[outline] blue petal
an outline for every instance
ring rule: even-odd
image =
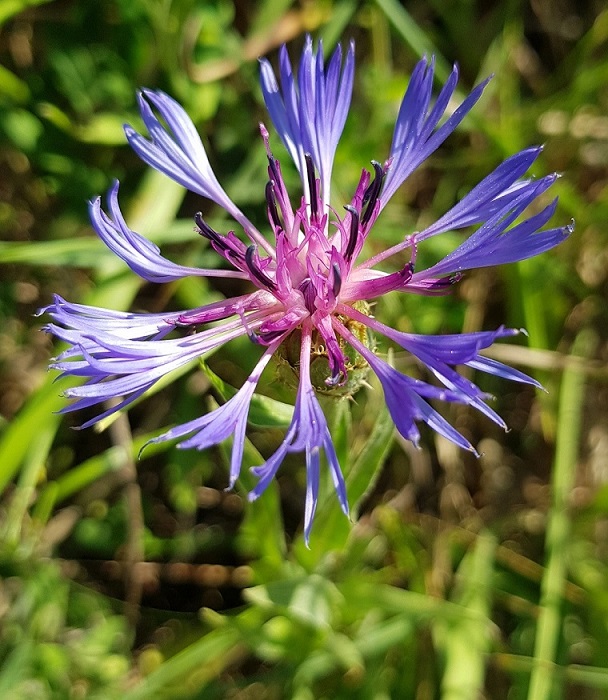
[[[157,340],[131,339],[113,333],[103,327],[97,330],[75,328],[71,329],[51,324],[48,330],[73,346],[50,365],[68,375],[88,378],[87,383],[65,390],[65,396],[77,400],[66,410],[74,410],[106,401],[123,398],[129,403],[153,386],[158,380],[173,370],[188,364],[208,352],[232,339],[248,332],[242,320],[238,318],[211,329],[183,338]],[[118,410],[115,406],[87,423],[89,425]],[[78,327],[79,319],[78,314],[73,314],[71,323]]]
[[[455,65],[446,83],[440,92],[432,109],[428,112],[432,90],[434,67],[434,59],[429,63],[424,57],[414,69],[400,108],[396,123],[388,162],[390,163],[381,196],[381,203],[383,207],[403,181],[427,158],[436,150],[457,127],[479,99],[489,79],[476,86],[460,105],[439,128],[436,128],[447,107],[456,87],[458,79],[458,70]]]
[[[329,202],[331,172],[336,150],[347,116],[351,98],[354,76],[354,46],[352,42],[343,62],[341,46],[337,47],[326,69],[324,64],[322,45],[320,41],[316,55],[313,49],[312,39],[308,35],[299,65],[297,82],[294,78],[292,67],[285,46],[280,49],[279,60],[280,88],[269,62],[265,59],[261,60],[261,86],[267,108],[277,132],[298,168],[305,191],[307,186],[307,176],[304,155],[309,152],[319,173],[324,201]]]
[[[148,281],[162,283],[184,278],[191,275],[198,276],[214,276],[247,279],[247,274],[235,270],[205,269],[182,266],[168,260],[161,255],[157,246],[127,226],[118,203],[118,192],[119,184],[117,180],[109,190],[108,197],[110,217],[101,208],[101,199],[97,198],[90,203],[90,216],[92,224],[102,241],[137,274]]]
[[[535,182],[528,183],[514,201],[509,203],[495,214],[457,248],[437,264],[413,275],[412,282],[431,277],[441,277],[453,273],[476,268],[520,261],[551,249],[567,238],[573,230],[573,225],[540,231],[539,230],[551,217],[555,211],[557,200],[555,200],[539,213],[510,228],[508,228],[537,196],[546,190],[554,181],[556,176],[548,176]]]
[[[328,428],[326,420],[310,380],[310,363],[311,335],[310,324],[303,328],[300,358],[300,380],[292,420],[282,443],[272,456],[262,465],[252,468],[252,472],[259,480],[249,495],[250,500],[255,500],[261,495],[274,477],[287,453],[304,451],[306,455],[307,471],[307,490],[304,531],[305,540],[307,545],[317,502],[320,452],[325,451],[334,485],[342,509],[347,515],[348,507],[345,484]]]
[[[149,442],[156,443],[181,438],[190,435],[188,439],[179,443],[179,447],[185,449],[193,448],[203,450],[218,444],[234,433],[234,439],[231,457],[229,488],[233,487],[239,475],[242,461],[249,408],[255,389],[264,369],[279,345],[275,344],[267,349],[246,381],[235,395],[220,407],[201,417],[178,426]]]
[[[209,199],[225,209],[242,227],[252,240],[266,249],[268,245],[256,228],[234,203],[220,185],[212,169],[204,147],[193,124],[185,111],[177,102],[161,91],[143,90],[138,96],[141,115],[152,140],[148,141],[129,125],[125,125],[124,129],[128,141],[133,149],[144,162],[166,175],[191,191]],[[153,111],[151,105],[155,107],[171,131],[167,131]]]
[[[477,357],[479,358],[464,363],[468,366],[477,370],[481,371],[513,381],[529,384],[543,390],[542,385],[536,380],[522,372],[506,365],[496,360],[482,356]]]
[[[476,186],[459,202],[435,223],[421,232],[416,234],[416,241],[419,242],[434,235],[450,230],[454,230],[485,221],[497,212],[504,209],[520,195],[523,188],[530,185],[531,181],[524,181],[516,182],[529,168],[543,149],[539,147],[524,150],[512,156],[506,160]]]

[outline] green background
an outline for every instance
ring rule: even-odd
[[[608,13],[603,2],[352,1],[323,2],[154,0],[46,1],[0,0],[0,579],[0,697],[12,699],[141,698],[410,698],[418,700],[608,698],[608,281]],[[356,402],[325,405],[347,481],[354,522],[345,519],[325,483],[308,550],[301,537],[305,473],[301,454],[288,459],[263,498],[249,505],[245,494],[254,483],[247,470],[277,448],[290,415],[281,402],[256,403],[241,480],[234,492],[226,492],[228,445],[199,454],[156,445],[137,458],[141,445],[168,425],[195,418],[244,380],[260,352],[247,341],[230,345],[200,367],[179,373],[130,412],[93,430],[73,431],[84,415],[59,416],[67,383],[45,369],[57,350],[33,314],[56,294],[86,304],[151,311],[196,307],[235,292],[230,281],[187,279],[168,285],[143,284],[97,240],[87,220],[87,202],[118,178],[129,225],[161,245],[166,256],[188,265],[213,266],[218,258],[193,230],[193,214],[200,210],[219,231],[230,225],[218,210],[145,168],[126,145],[122,123],[141,128],[134,95],[139,86],[164,89],[183,104],[200,131],[219,180],[245,213],[264,229],[265,153],[257,123],[269,123],[259,90],[257,57],[265,54],[276,64],[276,48],[286,40],[295,61],[308,31],[327,47],[355,38],[357,66],[353,102],[334,168],[333,197],[338,207],[349,200],[362,168],[387,156],[397,110],[413,66],[422,54],[436,54],[438,86],[456,61],[462,70],[458,98],[487,75],[496,74],[478,105],[448,142],[402,186],[370,234],[369,252],[378,252],[431,223],[506,157],[530,144],[546,145],[532,172],[563,174],[551,191],[561,199],[552,226],[576,220],[575,233],[558,249],[527,262],[468,274],[449,298],[388,295],[374,307],[375,316],[399,329],[425,333],[472,331],[506,325],[526,328],[529,335],[491,349],[492,356],[531,374],[546,386],[546,394],[490,377],[476,377],[512,430],[506,434],[465,407],[440,408],[484,453],[478,460],[424,430],[420,451],[395,436],[377,385],[356,395]],[[444,234],[420,245],[418,266],[430,265],[456,246],[463,234]],[[299,197],[298,182],[275,133],[270,135],[293,198]],[[293,391],[270,374],[262,390],[279,401],[293,401]],[[416,371],[402,352],[392,358],[400,369]]]

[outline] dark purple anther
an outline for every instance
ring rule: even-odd
[[[312,314],[316,311],[315,301],[316,297],[316,291],[311,279],[307,277],[300,284],[298,288],[302,293],[304,298],[304,302],[307,310]]]
[[[281,179],[281,174],[279,169],[278,162],[276,159],[269,155],[268,157],[269,169],[270,180],[273,182],[279,182]]]
[[[227,249],[220,234],[207,224],[204,220],[201,212],[197,212],[194,217],[195,223],[199,231],[199,233],[212,242],[219,246],[223,250]]]
[[[343,254],[345,261],[350,262],[355,250],[359,234],[359,214],[355,208],[351,205],[345,205],[344,209],[348,211],[351,215],[349,238],[345,252]]]
[[[256,251],[256,247],[254,243],[247,248],[245,255],[245,262],[250,273],[256,279],[265,287],[271,291],[276,291],[277,287],[274,281],[269,278],[260,268],[255,259]]]
[[[273,331],[268,331],[261,333],[257,334],[257,342],[263,344],[268,345],[279,338],[286,333],[284,329],[280,329]]]
[[[339,266],[335,261],[332,265],[333,274],[332,293],[337,300],[341,287],[342,283],[342,278]]]
[[[317,185],[313,161],[311,155],[307,153],[305,157],[307,173],[307,178],[310,196],[311,219],[317,219],[318,211],[318,198]]]
[[[368,204],[363,214],[361,223],[364,227],[367,224],[373,213],[374,208],[380,194],[385,175],[385,171],[380,163],[376,161],[372,161],[375,173],[374,179],[367,188],[363,196],[363,205]]]
[[[400,270],[398,272],[399,275],[403,277],[404,283],[406,283],[412,278],[414,271],[414,264],[410,261]]]
[[[265,196],[270,217],[272,222],[277,229],[282,229],[282,224],[278,213],[276,201],[274,193],[274,181],[270,181],[266,183]]]

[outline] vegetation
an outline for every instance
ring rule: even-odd
[[[608,698],[608,231],[608,11],[603,2],[525,2],[350,0],[230,2],[226,0],[0,0],[0,414],[0,698],[14,699],[287,698],[525,699]],[[304,464],[295,454],[262,498],[250,505],[245,495],[254,482],[246,467],[235,491],[226,493],[228,447],[198,453],[161,445],[140,448],[167,426],[199,415],[239,386],[258,356],[252,343],[236,341],[97,430],[73,431],[90,415],[61,415],[63,382],[45,368],[57,352],[34,313],[57,293],[74,302],[157,311],[202,305],[230,291],[223,285],[192,278],[170,285],[144,284],[104,247],[89,227],[86,202],[119,178],[130,227],[152,238],[175,261],[208,267],[215,255],[193,229],[193,215],[207,204],[144,167],[126,145],[122,123],[140,125],[134,93],[141,86],[164,89],[182,103],[202,133],[218,178],[246,214],[263,226],[265,153],[257,122],[265,119],[256,59],[288,41],[295,57],[308,31],[332,45],[355,38],[357,65],[354,101],[333,172],[337,202],[353,190],[362,168],[388,153],[394,119],[412,67],[423,53],[436,55],[439,80],[459,62],[462,94],[491,72],[496,75],[472,114],[429,162],[405,183],[374,229],[369,249],[381,251],[441,215],[504,158],[527,145],[546,144],[534,174],[561,172],[555,225],[576,219],[575,233],[556,250],[524,263],[469,274],[450,297],[388,296],[373,312],[395,328],[427,333],[471,331],[506,325],[526,328],[529,336],[492,348],[493,356],[531,374],[545,385],[547,394],[490,377],[478,378],[511,428],[507,434],[463,406],[446,414],[484,453],[478,460],[425,430],[420,451],[395,436],[377,386],[331,408],[332,431],[347,480],[353,522],[344,518],[327,483],[307,549],[303,542]],[[262,388],[274,401],[256,403],[244,467],[258,464],[281,440],[293,389],[275,378]],[[454,247],[462,233],[432,237],[419,253],[428,264]],[[219,230],[227,226],[210,207],[204,217]],[[297,175],[284,166],[285,175],[297,192]],[[393,356],[404,367],[405,352]]]

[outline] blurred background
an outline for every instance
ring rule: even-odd
[[[0,0],[0,698],[15,699],[285,698],[608,699],[608,231],[608,10],[601,0],[318,1],[134,0]],[[141,164],[126,144],[122,123],[142,128],[134,99],[137,87],[162,88],[182,103],[199,129],[220,182],[249,217],[264,227],[265,154],[257,123],[269,124],[258,83],[258,56],[276,59],[278,45],[287,41],[295,61],[307,31],[327,49],[355,38],[357,67],[353,103],[334,167],[333,196],[338,207],[349,199],[364,166],[387,157],[398,106],[414,63],[424,54],[436,56],[438,85],[456,61],[461,68],[460,98],[487,74],[496,74],[473,113],[439,151],[401,187],[370,235],[369,251],[380,251],[433,221],[507,156],[529,145],[545,144],[533,174],[563,173],[551,192],[561,200],[552,225],[577,224],[572,238],[554,251],[524,263],[469,273],[450,297],[387,296],[373,313],[396,328],[424,333],[472,331],[506,325],[526,328],[529,336],[491,349],[492,356],[531,374],[545,385],[547,393],[488,377],[476,377],[512,430],[506,434],[464,406],[440,409],[484,454],[477,460],[425,431],[419,452],[393,434],[378,387],[358,393],[355,404],[326,405],[347,482],[354,523],[343,518],[328,488],[322,499],[308,550],[301,539],[305,475],[301,454],[292,457],[263,498],[251,505],[244,496],[252,484],[247,470],[279,445],[287,421],[280,401],[293,401],[290,389],[271,376],[261,390],[278,401],[255,415],[239,488],[226,493],[228,445],[198,454],[163,445],[138,451],[167,425],[194,418],[223,399],[224,383],[239,387],[257,357],[252,344],[235,342],[200,368],[192,368],[100,430],[71,430],[94,414],[60,415],[62,382],[46,369],[55,348],[34,313],[57,293],[74,302],[155,312],[199,306],[234,292],[233,281],[190,279],[167,285],[143,284],[97,240],[88,222],[87,203],[118,178],[129,225],[158,243],[169,258],[190,265],[213,266],[215,255],[193,230],[193,214],[201,209],[215,228],[227,229],[222,213]],[[431,264],[457,245],[462,233],[431,238],[419,250],[420,265]],[[270,136],[294,199],[299,197],[298,181],[275,134]],[[399,368],[408,367],[404,353],[394,353]]]

